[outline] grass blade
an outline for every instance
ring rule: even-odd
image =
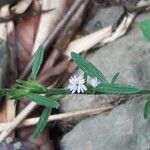
[[[140,23],[140,27],[146,39],[150,41],[150,19],[146,20],[145,20]]]
[[[145,105],[144,110],[144,118],[147,119],[150,115],[150,97],[148,97],[148,100]]]
[[[117,79],[119,75],[119,72],[115,74],[115,75],[112,79],[111,84],[114,84]]]
[[[46,91],[47,96],[52,95],[61,95],[61,94],[65,95],[69,93],[70,91],[67,89],[53,88],[51,89],[47,89],[47,93]]]
[[[72,51],[71,56],[74,61],[79,67],[79,68],[83,70],[84,72],[85,73],[91,77],[93,77],[91,78],[97,77],[98,80],[102,83],[108,83],[108,82],[102,72],[99,70],[91,63],[84,58],[82,57],[78,54],[74,52],[73,53]]]
[[[36,93],[45,93],[46,92],[46,88],[36,81],[28,80],[27,81],[21,80],[16,80],[17,85],[16,83],[16,85],[17,87],[22,88],[29,89],[31,92]]]
[[[9,95],[11,99],[16,99],[16,100],[20,99],[24,97],[30,92],[29,89],[13,89],[8,93],[8,97]]]
[[[46,125],[48,120],[48,118],[52,110],[51,108],[47,107],[43,110],[43,111],[38,122],[36,127],[32,136],[34,137],[32,138],[37,138],[41,132],[42,132]]]
[[[32,68],[31,77],[33,80],[36,80],[36,77],[38,73],[42,63],[44,54],[44,50],[42,44],[38,49],[36,53],[35,52],[34,60]]]
[[[34,102],[35,102],[40,105],[47,107],[54,108],[58,108],[59,104],[58,102],[50,97],[48,98],[43,96],[37,95],[39,94],[30,93],[26,95],[26,98]]]
[[[9,96],[9,93],[12,91],[14,91],[14,89],[1,88],[0,89],[0,96]]]
[[[95,91],[99,93],[112,94],[137,94],[140,90],[138,88],[126,85],[112,84],[102,84],[98,85],[95,89]]]

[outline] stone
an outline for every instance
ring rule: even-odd
[[[77,125],[73,128],[73,130],[66,134],[61,141],[61,148],[64,150],[76,150],[77,147],[78,149],[79,150],[84,150],[82,149],[91,150],[125,150],[148,150],[150,147],[150,142],[149,144],[150,136],[150,120],[145,120],[143,116],[143,110],[145,102],[145,100],[144,102],[145,97],[138,96],[140,97],[134,99],[131,101],[117,107],[108,114],[96,115],[98,116],[88,118],[82,121]]]
[[[115,24],[123,13],[124,11],[124,10],[122,6],[115,6],[107,8],[107,10],[106,12],[106,8],[102,8],[98,9],[97,13],[95,14],[93,18],[92,18],[85,24],[84,28],[85,32],[90,33],[91,33],[98,30],[102,29],[104,27],[108,26],[112,24]]]
[[[142,0],[120,0],[121,4],[126,7],[128,11],[131,11],[135,9],[135,6]]]
[[[77,111],[85,109],[97,108],[98,107],[104,106],[108,106],[108,105],[113,103],[114,104],[123,103],[127,100],[133,96],[121,95],[87,95],[79,94],[77,95],[69,95],[62,99],[60,105],[59,111],[60,113]],[[58,121],[57,120],[57,125],[59,129],[62,133],[65,133],[71,130],[77,123],[86,118],[88,117],[86,116],[76,116],[78,117],[69,118]]]

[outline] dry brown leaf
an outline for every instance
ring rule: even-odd
[[[21,73],[24,69],[26,65],[31,58],[31,55],[34,42],[36,34],[38,28],[39,20],[40,16],[26,16],[26,17],[19,21],[16,26],[16,41],[18,57],[18,65],[19,73]],[[35,11],[40,11],[40,3],[36,0],[34,0],[33,6],[32,6]]]

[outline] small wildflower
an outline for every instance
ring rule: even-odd
[[[96,86],[100,84],[100,83],[96,77],[95,77],[91,79],[90,84],[91,86],[95,88]]]
[[[78,77],[76,77],[75,75],[69,79],[69,83],[70,83],[68,87],[69,89],[72,93],[72,94],[76,92],[77,90],[77,93],[82,93],[87,90],[86,86],[83,84],[85,84],[85,80],[83,76],[84,75],[82,75]]]

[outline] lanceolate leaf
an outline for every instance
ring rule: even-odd
[[[44,50],[42,44],[38,49],[36,53],[35,54],[32,68],[31,78],[34,80],[36,80],[36,77],[38,73],[41,66],[43,60]]]
[[[150,89],[142,89],[137,93],[140,94],[150,94]]]
[[[64,95],[62,94],[58,95],[51,95],[50,98],[57,101],[58,102],[65,97],[65,93]]]
[[[146,20],[145,20],[140,23],[141,30],[142,30],[144,35],[146,38],[146,39],[150,41],[150,19]]]
[[[140,90],[137,88],[130,86],[126,85],[112,84],[102,84],[98,85],[95,89],[96,92],[98,93],[113,94],[137,94]]]
[[[27,81],[19,80],[15,81],[17,82],[17,87],[25,89],[29,89],[31,92],[38,93],[45,93],[46,92],[46,88],[40,84],[36,81],[29,80]]]
[[[64,95],[69,93],[69,90],[67,89],[61,89],[57,88],[53,88],[51,89],[47,89],[47,92],[46,92],[48,96],[51,95],[59,95],[63,94]]]
[[[145,105],[144,110],[144,118],[147,119],[150,115],[150,97],[148,97],[148,100]]]
[[[10,96],[10,98],[15,99],[17,100],[22,98],[26,96],[30,91],[27,89],[15,89],[11,90],[9,93],[8,91],[8,96]]]
[[[9,92],[13,91],[14,89],[1,88],[0,89],[0,96],[9,96]]]
[[[34,137],[32,138],[34,138],[38,137],[41,132],[42,132],[46,125],[48,120],[48,118],[50,114],[52,109],[48,107],[46,107],[43,111],[41,115],[37,125],[32,136]]]
[[[113,77],[111,82],[112,84],[115,83],[115,82],[117,79],[119,75],[119,71],[117,74],[116,73],[114,77]]]
[[[93,77],[91,78],[97,77],[98,80],[102,83],[108,83],[108,82],[102,72],[99,70],[91,63],[82,57],[78,54],[74,52],[71,53],[72,58],[74,61],[79,67],[79,68],[83,70],[84,72],[85,73],[91,77]]]
[[[26,98],[34,102],[35,102],[40,105],[47,107],[54,108],[58,108],[59,104],[57,101],[49,97],[49,98],[43,96],[37,95],[39,94],[30,93],[26,95]]]

